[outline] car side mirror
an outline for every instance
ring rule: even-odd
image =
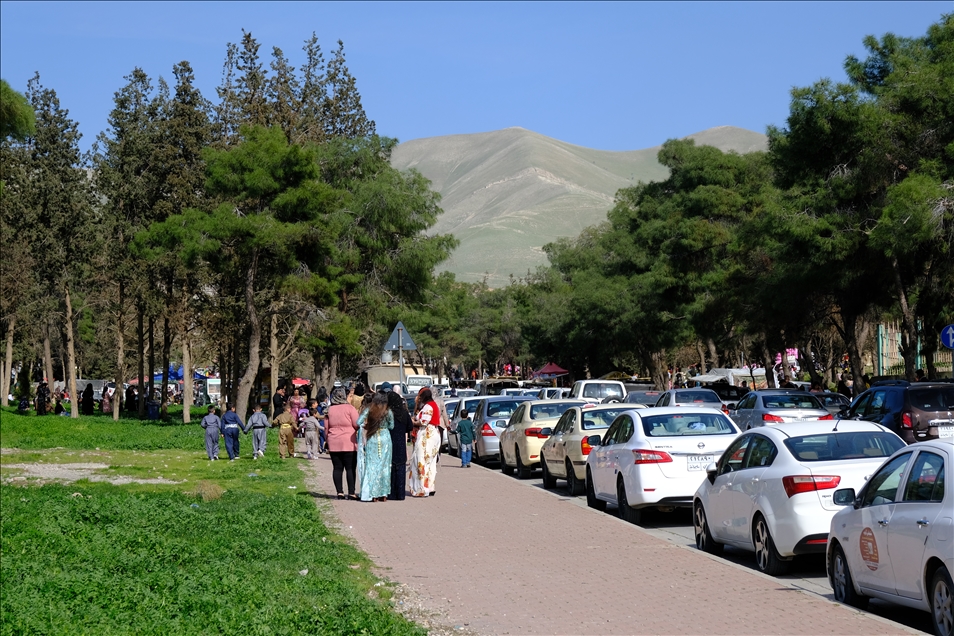
[[[842,406],[838,413],[839,417],[844,419],[848,414],[848,407]]]
[[[553,431],[551,427],[546,427],[542,429],[541,429],[539,433],[537,434],[541,437],[550,437],[553,433]]]
[[[737,403],[729,403],[727,408],[730,410],[737,410]]]
[[[837,490],[833,493],[832,500],[833,503],[840,506],[855,505],[856,494],[853,488],[845,488]]]
[[[500,419],[501,420],[496,420],[492,425],[498,428],[505,428],[508,426],[508,422],[509,421]]]
[[[589,446],[594,447],[603,445],[601,436],[597,435],[592,435],[587,437],[587,442]]]
[[[714,483],[716,475],[718,469],[716,463],[712,462],[707,465],[705,470],[707,475],[707,479],[708,479],[710,483]]]

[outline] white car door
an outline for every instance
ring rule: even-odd
[[[591,468],[591,472],[595,493],[599,496],[604,497],[610,495],[615,499],[615,475],[613,471],[612,459],[615,453],[615,436],[621,425],[619,417],[609,428],[603,437],[601,445],[591,451],[590,455],[595,457],[590,462],[595,469]]]
[[[924,550],[942,508],[943,491],[944,457],[933,452],[921,451],[916,457],[906,479],[900,502],[896,506],[888,527],[888,553],[898,594],[913,599],[924,598],[924,583],[922,579]]]
[[[565,453],[565,444],[564,437],[570,429],[568,422],[572,420],[573,409],[568,409],[561,417],[554,429],[551,438],[546,441],[542,452],[547,465],[547,468],[551,475],[558,477],[565,477],[564,461]]]
[[[855,564],[851,571],[861,588],[896,594],[893,571],[888,553],[888,532],[896,506],[903,474],[913,453],[909,452],[896,457],[885,465],[870,479],[863,492],[858,515],[851,516],[858,521],[848,530],[849,542],[845,549],[849,552],[848,561]]]
[[[719,460],[715,480],[709,489],[709,504],[705,511],[709,519],[710,532],[719,542],[744,543],[746,539],[737,528],[738,524],[735,515],[735,500],[738,495],[737,480],[742,471],[747,449],[753,438],[752,435],[743,435],[732,443]]]
[[[763,435],[753,434],[747,449],[741,470],[736,473],[734,482],[730,491],[733,507],[733,520],[731,531],[733,538],[741,542],[751,539],[751,531],[753,519],[758,508],[760,498],[763,496],[765,484],[763,477],[766,470],[774,460],[778,452],[774,442]]]
[[[620,426],[614,437],[615,441],[611,455],[612,471],[606,470],[610,483],[606,484],[607,492],[612,494],[614,500],[616,499],[618,476],[627,472],[629,467],[634,465],[635,461],[632,449],[628,443],[631,439],[635,430],[634,423],[631,417],[626,414],[619,417]]]

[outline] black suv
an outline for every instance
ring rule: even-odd
[[[887,380],[877,382],[855,399],[847,410],[846,419],[866,420],[881,424],[895,432],[908,443],[938,438],[942,432],[947,436],[954,435],[954,384],[945,382],[918,382],[912,383],[902,380]]]

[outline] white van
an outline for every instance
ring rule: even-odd
[[[434,380],[431,376],[423,375],[407,375],[405,379],[408,391],[408,394],[412,394],[416,395],[421,389],[430,386],[434,384]]]
[[[219,404],[221,396],[221,378],[209,378],[205,380],[206,384],[206,391],[210,399],[213,404]]]

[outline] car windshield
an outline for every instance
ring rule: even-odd
[[[721,401],[719,397],[716,393],[707,390],[705,391],[681,391],[675,394],[675,402],[680,403],[714,403],[721,404]]]
[[[886,458],[905,446],[904,442],[896,436],[890,433],[873,431],[869,432],[840,432],[834,431],[829,433],[789,438],[784,441],[785,445],[798,461],[808,462],[874,458]]]
[[[496,419],[503,418],[509,418],[520,404],[520,402],[490,402],[487,406],[487,417]]]
[[[583,430],[607,429],[615,419],[619,415],[627,410],[625,407],[619,409],[611,409],[594,411],[586,410],[583,411],[582,426]]]
[[[710,414],[706,413],[694,414],[684,414],[648,416],[641,417],[645,434],[651,437],[663,437],[709,435],[736,434],[736,429],[726,417],[720,414]]]
[[[610,397],[623,398],[623,393],[618,383],[589,383],[584,385],[582,397],[587,398],[605,398]]]
[[[460,402],[454,402],[452,403],[445,403],[445,407],[448,413],[448,417],[451,418],[455,417],[456,412]]]
[[[912,389],[909,394],[912,407],[919,410],[928,411],[941,411],[954,410],[954,386],[948,387],[936,387]]]
[[[845,397],[839,394],[822,394],[815,397],[819,400],[827,407],[830,406],[845,406],[849,404],[849,400]]]
[[[659,398],[660,392],[658,391],[644,391],[642,392],[631,392],[627,394],[625,400],[627,403],[631,403],[649,405],[654,405]]]
[[[764,407],[768,409],[824,409],[815,397],[807,394],[792,394],[790,395],[763,395],[762,399]]]
[[[736,401],[742,398],[748,391],[748,389],[727,384],[721,383],[716,383],[705,387],[717,393],[722,400]]]
[[[560,416],[569,408],[577,404],[572,402],[553,402],[549,403],[530,406],[530,420],[556,418]]]

